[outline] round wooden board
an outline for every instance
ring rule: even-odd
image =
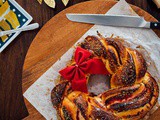
[[[23,93],[52,65],[74,44],[84,33],[92,27],[92,25],[79,23],[75,23],[68,20],[65,15],[67,13],[88,13],[103,14],[107,12],[116,2],[117,1],[88,1],[90,2],[85,2],[77,4],[66,9],[61,12],[55,16],[43,26],[43,27],[39,32],[33,41],[30,47],[26,57],[23,69],[23,83],[22,81]],[[29,116],[24,119],[44,119],[44,118],[25,98],[25,102],[29,112]],[[135,12],[142,16],[148,21],[157,21],[154,17],[149,14],[141,9],[135,6],[132,6]],[[160,119],[160,115],[158,115],[158,112],[160,112],[160,109],[153,114],[155,115],[151,115],[150,120],[156,120]],[[160,31],[156,30],[156,34],[160,37]]]

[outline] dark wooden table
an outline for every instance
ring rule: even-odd
[[[28,32],[24,32],[19,35],[0,55],[0,120],[14,120],[21,119],[27,116],[28,114],[27,110],[24,103],[22,93],[22,70],[25,57],[25,56],[30,45],[36,34],[38,33],[39,29],[36,29],[38,30]],[[36,0],[16,0],[26,11],[30,13],[33,18],[33,22],[37,22],[40,24],[40,28],[51,18],[62,10],[74,4],[81,2],[88,1],[86,0],[70,0],[69,4],[65,7],[60,0],[56,0],[57,5],[55,9],[50,8],[45,4],[40,5]],[[160,10],[158,10],[152,0],[125,0],[128,2],[137,6],[147,11],[160,21]]]

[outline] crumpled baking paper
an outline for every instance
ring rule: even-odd
[[[114,35],[114,37],[119,37],[124,39],[126,46],[128,46],[138,50],[143,53],[144,56],[147,61],[148,67],[149,72],[151,73],[153,77],[155,77],[158,83],[159,84],[160,84],[160,80],[157,78],[160,78],[160,39],[151,29],[135,28],[114,27],[108,26],[95,25],[85,33],[77,42],[74,46],[79,42],[82,42],[86,36],[91,35],[97,35],[97,31],[99,31],[102,35],[106,37],[111,37],[109,36]],[[55,85],[55,80],[56,82],[59,75],[58,71],[65,67],[68,61],[71,60],[74,51],[74,47],[71,47],[60,59],[59,61],[58,61],[53,65],[32,85],[29,88],[24,94],[24,97],[42,114],[45,118],[50,120],[51,119],[56,120],[57,118],[56,111],[53,107],[52,105],[50,95],[51,97],[51,91]],[[106,14],[127,15],[137,15],[125,1],[126,0],[120,0],[117,4],[112,7]]]

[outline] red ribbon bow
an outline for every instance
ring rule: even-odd
[[[84,75],[88,73],[93,74],[108,74],[108,72],[105,67],[104,63],[99,59],[98,58],[94,58],[90,59],[91,54],[90,52],[86,50],[81,48],[82,47],[77,47],[76,51],[75,52],[75,64],[67,67],[63,69],[60,71],[59,72],[64,78],[71,81],[72,89],[77,91],[81,91],[86,93],[88,92],[87,88],[87,84],[86,75]]]

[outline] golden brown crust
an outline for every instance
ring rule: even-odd
[[[114,115],[113,114],[112,112],[97,108],[98,107],[92,106],[91,109],[90,118],[93,120],[119,120],[119,118]]]
[[[129,48],[126,48],[120,41],[120,39],[116,38],[103,38],[101,35],[99,38],[95,36],[88,36],[85,40],[81,45],[82,48],[93,51],[95,55],[97,55],[97,51],[101,51],[98,54],[99,58],[100,56],[101,58],[106,66],[106,67],[110,74],[112,74],[111,85],[112,88],[120,86],[133,85],[135,82],[138,83],[142,82],[141,79],[145,74],[147,70],[147,66],[145,61],[143,57],[137,50],[133,50]]]
[[[109,111],[111,111],[115,112],[117,116],[123,118],[128,119],[132,119],[136,117],[136,119],[138,119],[142,118],[150,111],[157,101],[158,95],[158,87],[155,81],[150,75],[149,73],[146,73],[142,81],[142,83],[136,84],[130,87],[123,87],[112,89],[102,94],[101,97],[106,106]]]
[[[112,112],[106,110],[106,109],[105,105],[99,102],[95,99],[92,97],[88,96],[88,94],[83,93],[75,91],[71,93],[63,99],[62,104],[59,110],[60,111],[60,115],[62,119],[73,120],[98,120],[96,119],[102,120],[100,119],[109,120],[118,120],[119,117],[115,116]]]
[[[156,103],[158,98],[159,92],[158,84],[155,80],[147,71],[147,66],[145,61],[143,57],[137,50],[133,50],[124,46],[120,41],[120,39],[116,38],[104,38],[100,35],[100,37],[88,36],[85,40],[81,45],[81,47],[88,50],[93,52],[95,56],[101,58],[105,65],[111,76],[110,85],[111,83],[111,89],[99,95],[94,97],[84,93],[78,91],[74,91],[70,90],[70,83],[67,81],[62,82],[53,89],[51,96],[54,107],[58,108],[57,110],[62,120],[102,120],[100,119],[107,120],[117,120],[121,119],[128,120],[133,120],[131,119],[137,120],[143,118],[153,107]]]
[[[99,40],[99,38],[93,36],[89,36],[85,38],[85,43],[84,41],[81,45],[82,48],[95,52],[93,53],[99,57],[103,57],[106,58],[107,56],[106,57],[107,54],[105,48]]]
[[[68,81],[63,81],[65,82],[62,82],[54,87],[51,93],[51,97],[52,103],[54,106],[58,106],[61,102],[63,98],[64,93],[66,86],[68,83]]]
[[[136,50],[130,50],[131,55],[132,54],[134,61],[134,63],[136,67],[136,78],[137,82],[141,82],[139,80],[143,77],[144,77],[145,74],[147,70],[147,65],[142,55],[143,54],[141,54]]]
[[[113,74],[111,80],[111,88],[113,88],[121,86],[130,86],[134,84],[136,80],[136,73],[135,66],[132,55],[129,53],[127,53],[127,59],[124,63],[124,64],[120,66],[116,72],[116,73]]]

